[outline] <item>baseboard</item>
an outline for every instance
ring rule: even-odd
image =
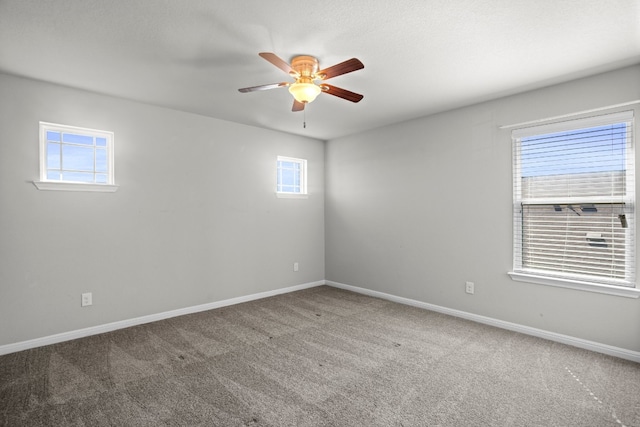
[[[331,281],[325,281],[326,285],[384,299],[395,302],[441,313],[504,329],[513,331],[549,340],[596,352],[640,363],[640,352],[630,350],[547,331],[483,316],[458,310],[448,308],[411,299],[397,296],[381,292]]]
[[[170,318],[233,305],[327,284],[326,285],[395,302],[441,313],[541,338],[640,363],[640,352],[630,350],[547,331],[466,312],[372,290],[331,281],[322,280],[294,286],[198,305],[110,323],[35,339],[0,346],[0,355],[7,354],[108,332]]]
[[[143,324],[175,317],[209,310],[251,301],[318,286],[325,284],[324,280],[312,282],[274,290],[203,304],[135,318],[110,323],[34,339],[0,346],[0,355],[7,354],[76,339],[113,331]]]

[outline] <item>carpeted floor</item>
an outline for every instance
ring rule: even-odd
[[[427,426],[640,426],[640,365],[635,363],[472,322],[342,290],[325,286],[12,354],[0,356],[0,426]]]

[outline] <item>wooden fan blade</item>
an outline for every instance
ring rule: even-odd
[[[302,111],[303,111],[305,107],[305,103],[300,102],[294,99],[292,110],[293,112]]]
[[[319,71],[315,74],[320,79],[325,80],[341,75],[355,71],[364,68],[364,65],[357,58],[353,58],[338,64]]]
[[[262,85],[251,87],[242,88],[238,89],[239,91],[240,92],[245,93],[249,92],[266,90],[273,89],[281,87],[289,86],[289,83],[284,82],[282,83],[278,83]]]
[[[286,62],[273,53],[267,52],[259,53],[259,57],[260,56],[282,70],[286,73],[292,75],[298,75],[298,73]]]
[[[363,95],[330,85],[326,84],[321,84],[322,91],[327,93],[347,100],[356,103],[363,99]]]

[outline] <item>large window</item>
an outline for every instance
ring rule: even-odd
[[[306,175],[306,161],[307,160],[287,157],[279,156],[277,158],[277,172],[276,191],[279,196],[303,196],[307,194]]]
[[[113,153],[114,137],[112,132],[81,128],[50,123],[40,122],[40,180],[35,184],[42,189],[61,189],[86,190],[91,188],[100,191],[111,191],[115,190],[114,181],[114,158]]]
[[[568,284],[607,287],[635,288],[635,190],[633,128],[633,112],[623,112],[520,129],[513,132],[514,222],[514,267],[511,275],[522,280],[523,276],[546,279],[551,284]]]

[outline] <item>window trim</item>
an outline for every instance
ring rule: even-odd
[[[305,159],[296,158],[284,156],[277,156],[276,163],[276,196],[279,198],[293,198],[304,199],[308,198],[309,194],[307,190],[307,160]],[[300,193],[280,191],[278,191],[278,176],[279,170],[278,163],[282,161],[283,162],[292,162],[300,164]]]
[[[513,202],[514,206],[513,213],[513,267],[507,274],[515,281],[572,289],[631,298],[640,298],[640,289],[635,281],[633,286],[607,284],[580,280],[576,278],[565,278],[551,275],[539,275],[532,271],[522,270],[522,266],[516,265],[516,250],[522,250],[515,235],[520,231],[516,225],[516,205],[527,201],[519,195],[520,183],[516,182],[514,175]],[[567,131],[606,124],[616,120],[631,122],[632,126],[632,140],[631,151],[626,155],[627,169],[630,163],[635,168],[635,153],[636,111],[627,109],[593,116],[577,117],[558,122],[537,123],[532,125],[512,130],[510,141],[515,150],[514,140],[520,139],[539,134]],[[511,167],[520,170],[520,157],[514,155],[514,161]],[[631,201],[627,195],[620,201],[626,204],[633,204],[635,218],[635,200]],[[631,175],[631,190],[635,194],[635,173]],[[632,244],[634,248],[637,244],[636,234],[637,230],[634,223],[634,240]],[[635,257],[632,262],[637,265]],[[538,202],[545,202],[541,198]],[[567,202],[563,199],[563,204]]]
[[[38,190],[48,190],[69,191],[102,192],[116,192],[119,186],[115,185],[103,184],[66,182],[44,181],[33,181],[33,183]]]
[[[509,271],[507,274],[515,281],[551,286],[592,292],[617,296],[632,298],[640,298],[640,289],[636,288],[621,286],[608,285],[569,279],[565,279],[556,277],[542,276],[523,272]]]
[[[39,180],[33,180],[34,186],[39,190],[79,191],[94,192],[113,192],[117,191],[118,187],[115,183],[114,152],[114,132],[59,124],[39,121],[39,153],[40,175]],[[98,136],[106,139],[107,169],[107,183],[91,183],[68,181],[51,180],[47,178],[47,142],[46,131],[67,132],[74,132],[85,135]]]
[[[296,193],[276,192],[276,197],[279,198],[303,199],[307,199],[309,196],[308,194]]]

